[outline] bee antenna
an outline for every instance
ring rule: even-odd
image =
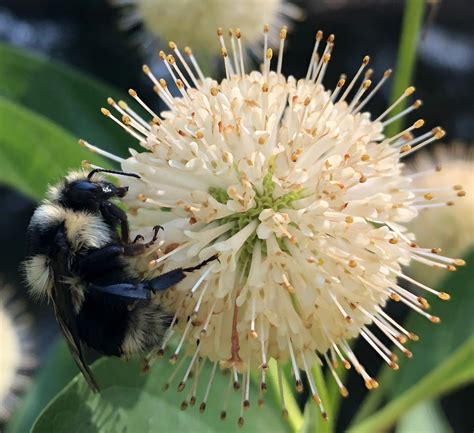
[[[134,173],[129,173],[117,170],[105,169],[100,168],[92,170],[88,175],[87,178],[90,182],[94,174],[102,172],[103,173],[115,174],[117,175],[133,177],[140,179],[140,176]]]

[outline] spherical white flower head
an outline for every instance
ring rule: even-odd
[[[17,301],[12,301],[12,293],[10,289],[5,287],[0,287],[0,339],[1,343],[0,360],[0,421],[6,420],[9,416],[13,407],[17,400],[17,395],[20,391],[24,390],[29,383],[29,378],[25,375],[26,371],[32,368],[35,362],[31,353],[31,348],[27,336],[30,319],[25,312],[24,305]]]
[[[399,115],[386,120],[396,105],[415,91],[410,86],[392,106],[374,119],[362,110],[391,73],[387,70],[371,91],[371,70],[363,73],[370,59],[366,56],[352,79],[341,78],[334,89],[327,89],[321,84],[334,47],[334,35],[330,35],[321,53],[322,32],[318,32],[306,77],[299,80],[281,75],[286,29],[280,31],[280,50],[276,60],[271,49],[265,49],[262,71],[245,72],[240,51],[229,52],[221,32],[219,36],[227,75],[220,83],[204,76],[191,52],[189,62],[172,46],[182,65],[178,67],[174,56],[162,56],[182,96],[172,97],[164,80],[158,80],[146,65],[143,69],[170,110],[157,116],[132,89],[129,93],[152,117],[150,122],[144,120],[124,102],[108,101],[121,115],[121,120],[106,109],[102,111],[137,139],[146,151],[121,161],[124,170],[140,174],[141,180],[130,179],[127,203],[131,211],[131,222],[137,232],[148,233],[155,224],[164,224],[164,237],[151,266],[160,271],[190,266],[218,254],[214,261],[159,297],[158,301],[175,314],[170,329],[158,353],[164,354],[173,331],[179,330],[180,340],[170,359],[175,362],[188,341],[191,360],[178,387],[184,388],[190,372],[207,359],[233,371],[235,384],[244,383],[243,408],[249,405],[249,378],[251,369],[261,369],[261,389],[266,389],[266,374],[269,358],[292,364],[297,390],[302,388],[301,368],[306,373],[313,396],[325,414],[310,368],[324,357],[344,396],[348,394],[332,366],[339,360],[347,367],[352,364],[370,390],[378,385],[358,360],[346,341],[359,335],[395,370],[397,357],[367,326],[373,323],[385,338],[411,357],[411,353],[402,345],[408,338],[417,339],[382,310],[389,298],[400,301],[436,323],[440,319],[427,313],[428,302],[397,284],[397,276],[445,299],[449,298],[409,278],[400,269],[412,259],[454,270],[454,261],[417,246],[403,228],[426,205],[423,192],[411,187],[411,178],[402,174],[401,158],[445,134],[440,127],[415,139],[409,134],[424,125],[421,119],[395,137],[384,137],[384,126]],[[402,113],[407,113],[421,105],[418,101]],[[109,155],[87,143],[83,143],[92,150]]]
[[[125,14],[124,26],[130,27],[142,22],[151,34],[165,41],[174,39],[180,46],[192,45],[194,49],[202,53],[219,54],[219,46],[216,42],[213,34],[205,29],[214,29],[220,26],[224,28],[239,29],[246,37],[249,48],[256,49],[261,40],[261,28],[266,23],[271,23],[276,29],[288,24],[291,19],[299,19],[301,15],[299,8],[286,0],[247,0],[243,1],[225,0],[209,0],[205,1],[187,0],[133,0],[124,2],[119,0],[116,4],[126,6],[134,6],[129,14]],[[270,42],[278,41],[277,35],[272,33]]]
[[[432,153],[420,152],[412,163],[408,165],[406,170],[413,178],[413,187],[424,189],[429,196],[431,206],[424,211],[421,218],[415,219],[409,223],[408,227],[416,236],[417,242],[421,245],[427,245],[435,232],[436,234],[436,243],[443,254],[452,257],[463,257],[474,245],[474,159],[473,152],[467,146],[460,143],[455,143],[448,146],[440,145],[436,147]],[[438,270],[431,272],[422,272],[426,269],[419,264],[415,264],[411,269],[411,273],[426,284],[434,285],[441,280],[444,274]],[[451,201],[452,188],[459,197],[467,196],[462,200]]]

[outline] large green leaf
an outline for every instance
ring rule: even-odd
[[[10,46],[5,44],[0,44],[0,95],[52,120],[67,130],[76,138],[83,138],[105,149],[118,152],[122,156],[127,155],[127,149],[135,141],[109,120],[105,120],[98,109],[106,103],[106,97],[111,96],[118,99],[123,98],[122,93],[104,84],[70,68],[50,60]]]
[[[29,432],[35,420],[51,399],[71,381],[77,373],[77,368],[69,352],[62,337],[54,346],[42,364],[41,370],[38,373],[32,386],[28,391],[18,408],[14,413],[7,426],[6,433],[24,433]]]
[[[241,391],[237,392],[230,390],[229,408],[227,417],[223,422],[219,418],[219,413],[226,399],[229,377],[217,370],[205,413],[200,414],[198,409],[207,384],[211,369],[209,363],[201,370],[196,405],[190,406],[184,411],[180,409],[182,401],[186,398],[191,388],[191,383],[180,394],[175,389],[183,373],[184,367],[167,392],[163,391],[162,387],[176,367],[163,360],[156,364],[146,376],[139,375],[139,363],[134,361],[126,363],[115,358],[99,360],[93,369],[102,388],[101,394],[92,394],[82,377],[76,377],[51,403],[42,413],[32,429],[32,433],[93,433],[116,433],[120,432],[137,433],[156,431],[165,433],[170,432],[242,432],[237,423],[240,411]],[[258,408],[255,403],[244,415],[246,431],[253,432],[263,431],[280,432],[288,432],[289,428],[282,418],[280,409],[268,399],[264,408]],[[251,398],[254,403],[258,400],[258,390],[252,384],[251,391]]]
[[[4,98],[0,98],[0,181],[13,186],[30,196],[37,199],[42,197],[48,184],[57,180],[65,174],[67,169],[79,167],[82,160],[87,159],[103,166],[107,166],[106,162],[102,159],[80,147],[76,139],[60,127],[47,119]]]

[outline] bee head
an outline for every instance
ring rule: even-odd
[[[94,180],[94,176],[98,170],[92,170],[87,177],[83,176],[76,176],[75,173],[67,177],[57,197],[59,202],[64,206],[75,210],[98,211],[102,203],[114,198],[122,198],[127,194],[128,186],[117,186],[98,177]],[[116,172],[118,174],[131,175],[127,173]],[[132,177],[138,177],[136,174]]]

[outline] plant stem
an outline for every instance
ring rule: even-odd
[[[348,430],[348,433],[360,433],[384,431],[394,424],[400,416],[419,402],[427,399],[434,398],[462,384],[474,382],[474,365],[471,360],[474,359],[474,337],[471,337],[445,362],[435,369],[407,391],[369,418],[364,420]]]
[[[393,102],[401,95],[410,84],[412,80],[415,64],[419,33],[424,13],[425,0],[406,0],[403,19],[398,53],[397,58],[397,68],[394,82],[392,87],[390,101]],[[387,137],[393,136],[401,130],[403,126],[403,118],[395,121],[388,126],[385,133]],[[405,109],[406,103],[406,99],[392,112],[392,116]]]
[[[288,412],[288,417],[287,421],[294,433],[298,433],[303,425],[303,416],[289,384],[284,374],[281,375],[283,397],[286,408]],[[277,363],[273,358],[269,362],[269,373],[267,376],[275,389],[279,390],[278,375],[278,368]],[[275,395],[281,406],[283,406],[279,392],[276,392]]]

